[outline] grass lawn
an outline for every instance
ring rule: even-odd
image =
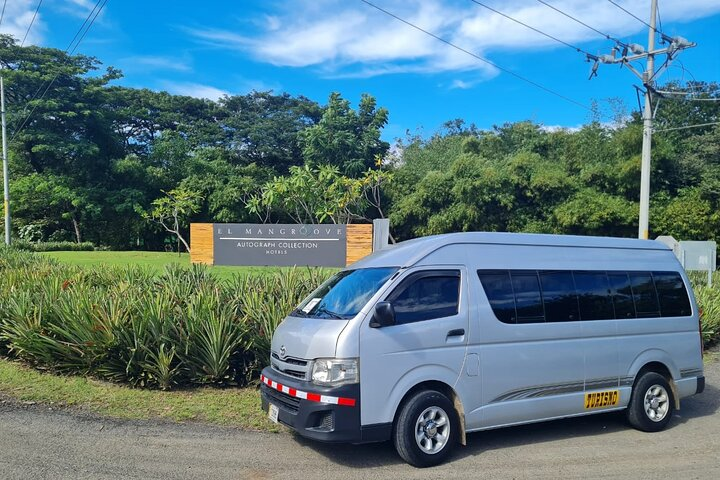
[[[49,252],[41,254],[56,259],[63,263],[82,266],[90,266],[109,265],[118,266],[135,265],[148,267],[159,273],[163,271],[166,265],[174,263],[189,266],[190,262],[189,254],[182,254],[163,252],[129,251],[82,251],[78,252],[62,251],[60,252]],[[236,274],[255,273],[266,273],[280,270],[284,267],[247,267],[214,266],[209,267],[212,272],[222,278],[229,278]]]
[[[223,389],[201,388],[184,391],[160,391],[133,389],[128,387],[76,376],[63,376],[39,372],[21,364],[4,358],[0,358],[0,393],[19,401],[29,401],[45,404],[75,407],[94,413],[110,417],[132,419],[165,419],[175,421],[197,421],[261,431],[282,431],[281,427],[270,422],[260,407],[259,391],[254,388],[229,388]]]

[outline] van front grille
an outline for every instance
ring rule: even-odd
[[[271,352],[271,368],[279,373],[295,379],[306,381],[308,380],[308,371],[309,363],[307,360],[291,357],[287,357],[282,360],[276,352]]]

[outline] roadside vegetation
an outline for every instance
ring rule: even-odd
[[[56,372],[87,375],[113,382],[165,390],[190,386],[243,386],[257,378],[259,369],[269,362],[270,339],[277,325],[304,297],[330,274],[330,269],[287,269],[270,273],[237,275],[229,279],[217,278],[207,267],[197,266],[187,267],[171,264],[160,274],[143,267],[120,267],[86,268],[62,264],[37,254],[4,249],[0,253],[0,350],[35,367]]]

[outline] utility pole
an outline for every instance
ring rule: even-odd
[[[644,87],[643,134],[641,169],[640,202],[638,238],[643,239],[648,239],[649,233],[649,210],[651,159],[651,147],[654,115],[653,104],[653,98],[655,78],[668,68],[675,56],[682,50],[696,46],[695,42],[690,42],[681,36],[669,37],[660,31],[663,43],[669,43],[668,47],[655,50],[657,4],[657,0],[651,0],[651,7],[647,50],[640,44],[619,44],[612,48],[611,54],[602,55],[589,59],[595,61],[591,76],[596,75],[598,64],[620,64],[625,66],[640,79]],[[638,71],[630,62],[646,59],[646,69],[642,72]],[[658,70],[655,70],[655,56],[666,55],[666,58]],[[621,47],[622,53],[621,57],[615,57]]]
[[[652,53],[655,45],[657,0],[651,0],[651,6],[650,23],[648,37],[648,51],[646,69],[642,79],[645,86],[645,102],[643,114],[643,136],[641,170],[640,201],[639,224],[638,239],[648,239],[649,233],[649,205],[650,183],[651,157],[651,150],[653,119],[651,88],[653,84],[652,78],[654,77],[654,54]]]
[[[2,135],[2,148],[3,170],[4,198],[4,212],[5,234],[5,244],[10,246],[11,240],[10,233],[11,229],[9,187],[9,171],[7,157],[6,123],[5,99],[3,78],[0,74],[0,111]]]

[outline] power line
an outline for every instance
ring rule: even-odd
[[[105,6],[109,0],[98,0],[98,2],[83,23],[71,42],[66,49],[65,53],[73,54]],[[36,104],[22,122],[19,127],[15,129],[10,139],[12,141],[23,129],[34,112],[37,108],[39,104]],[[60,74],[59,70],[51,80],[41,95],[37,100],[42,100]],[[26,107],[37,98],[38,93],[43,89],[44,83],[43,83],[36,92],[34,96],[26,103]],[[71,51],[70,48],[79,34],[80,36]],[[87,24],[87,26],[81,36],[80,33]],[[92,16],[89,25],[88,20]]]
[[[707,123],[699,124],[685,126],[668,128],[662,129],[654,130],[654,132],[663,132],[670,131],[687,129],[703,127],[707,126],[720,125],[720,122],[711,122]]]
[[[613,0],[606,0],[615,6],[643,24],[653,30],[657,33],[664,35],[661,30],[659,30],[634,14],[626,9],[622,6],[617,3]]]
[[[4,18],[5,9],[6,9],[7,0],[4,0],[2,11],[2,12],[0,15],[0,27],[2,24],[2,22]]]
[[[70,48],[78,37],[90,18],[103,0],[98,0],[95,5],[86,18],[83,23],[75,34],[73,38],[68,45],[65,50],[66,53],[68,53]]]
[[[43,0],[39,0],[37,7],[34,13],[30,23],[27,29],[24,37],[22,41],[20,46],[23,47],[28,35],[31,28],[34,23],[35,20]]]
[[[548,93],[563,99],[580,107],[587,110],[592,111],[591,108],[577,101],[565,96],[521,75],[503,67],[483,57],[453,43],[400,17],[374,4],[368,0],[359,0],[371,7],[425,34],[474,58],[494,67],[499,70],[511,75]]]
[[[540,3],[552,9],[570,19],[580,24],[604,37],[609,40],[613,41],[620,45],[625,46],[626,44],[620,40],[614,37],[591,26],[575,17],[556,7],[550,4],[543,0],[536,0]]]
[[[487,9],[512,21],[536,32],[542,35],[568,47],[586,55],[586,56],[594,58],[595,56],[577,46],[571,44],[545,32],[540,30],[525,23],[513,17],[495,9],[477,0],[469,0],[474,3]]]

